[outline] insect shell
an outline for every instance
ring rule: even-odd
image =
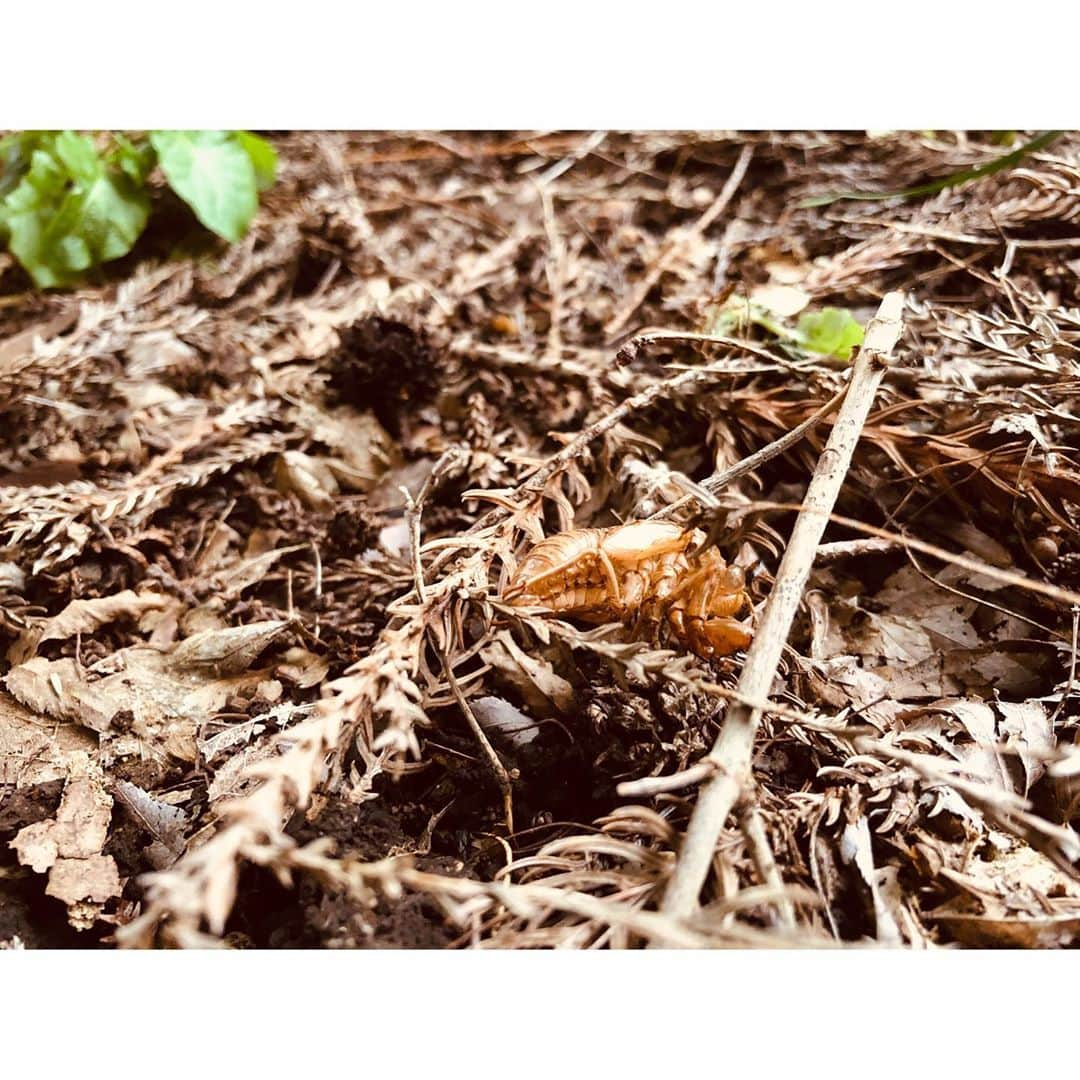
[[[623,621],[640,635],[655,636],[663,620],[678,640],[703,657],[724,656],[745,648],[751,640],[750,629],[736,617],[749,611],[750,603],[741,569],[727,566],[715,547],[691,556],[687,554],[705,538],[699,530],[685,530],[669,522],[638,522],[602,529],[575,529],[546,538],[529,551],[504,591],[503,598],[516,606],[541,606],[592,622]]]

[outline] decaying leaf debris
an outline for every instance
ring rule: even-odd
[[[1080,936],[1080,711],[1076,667],[1080,590],[1080,135],[1062,134],[1012,167],[922,198],[811,203],[835,192],[897,191],[996,159],[1005,151],[990,133],[594,133],[519,135],[279,135],[281,177],[244,242],[175,260],[189,224],[179,217],[96,283],[73,292],[34,293],[12,264],[0,270],[0,872],[0,944],[273,947],[599,947],[763,945],[1072,946]],[[884,295],[903,293],[900,338],[870,406],[782,655],[765,700],[743,693],[744,654],[704,660],[671,636],[582,623],[500,599],[525,553],[546,535],[654,517],[696,529],[745,575],[756,621],[786,582],[779,568],[809,481],[843,409],[854,349]],[[751,752],[689,905],[664,905],[699,798],[733,762],[712,750],[728,715],[761,714]]]

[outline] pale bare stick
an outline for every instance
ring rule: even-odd
[[[865,537],[846,541],[839,541],[819,546],[816,561],[819,565],[845,558],[873,554],[885,554],[903,549],[903,542],[873,537]]]
[[[762,883],[777,893],[776,906],[780,925],[794,931],[796,924],[794,907],[787,892],[766,833],[761,815],[752,801],[746,798],[739,805],[739,823],[747,842],[750,854]]]
[[[758,628],[750,646],[738,687],[740,695],[759,701],[767,698],[827,521],[846,476],[853,452],[901,331],[902,293],[887,294],[867,329],[863,345],[853,366],[848,392],[803,499],[806,509],[797,519]],[[737,703],[730,708],[710,756],[719,765],[716,773],[701,791],[660,910],[677,918],[687,918],[697,908],[700,892],[709,871],[718,838],[749,777],[753,745],[762,710]]]
[[[406,501],[405,516],[410,536],[411,561],[417,598],[421,604],[426,603],[426,591],[421,559],[421,518],[424,504],[430,493],[448,475],[464,465],[468,457],[467,450],[458,446],[451,446],[441,455],[424,481],[417,495],[414,498],[405,486],[400,487]]]
[[[565,276],[565,250],[558,228],[552,196],[546,184],[536,183],[541,203],[548,250],[545,267],[551,301],[550,307],[547,356],[560,357],[562,347],[561,326],[563,315],[563,284]]]
[[[707,779],[716,771],[716,766],[707,756],[694,765],[677,773],[664,775],[647,777],[637,780],[621,782],[616,786],[617,794],[623,797],[650,797],[654,795],[690,787]]]
[[[681,234],[667,246],[639,284],[629,300],[604,327],[605,333],[610,337],[618,334],[637,310],[665,272],[690,242],[701,237],[705,231],[721,214],[733,197],[746,173],[753,151],[752,144],[744,144],[733,169],[718,197],[705,211],[691,229]]]

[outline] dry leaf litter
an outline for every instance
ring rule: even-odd
[[[886,192],[1000,156],[989,134],[278,134],[282,171],[246,241],[229,249],[200,247],[182,214],[94,285],[70,293],[30,293],[13,267],[0,268],[0,651],[0,941],[5,947],[70,945],[283,947],[1068,946],[1080,936],[1080,759],[1076,681],[1080,419],[1080,138],[1068,133],[1011,169],[923,199],[799,204],[842,189]],[[661,908],[744,658],[700,659],[669,638],[643,640],[622,625],[590,626],[502,602],[502,590],[530,545],[557,531],[662,516],[705,529],[726,560],[744,569],[759,614],[834,416],[727,484],[707,483],[813,416],[846,385],[851,363],[797,347],[798,318],[837,307],[865,325],[888,290],[904,292],[903,332],[863,430],[769,695],[739,807],[723,825],[697,909],[676,919]]]

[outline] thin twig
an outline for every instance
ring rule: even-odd
[[[782,454],[799,441],[815,426],[838,409],[848,392],[850,382],[845,385],[817,411],[804,421],[778,439],[724,470],[711,476],[700,482],[700,487],[712,496],[739,478],[755,470],[768,461]],[[650,520],[663,520],[674,516],[679,510],[700,501],[696,495],[690,493],[651,516]]]
[[[870,537],[830,543],[819,545],[815,562],[820,565],[846,558],[871,554],[888,554],[903,548],[901,541],[896,541]]]
[[[565,273],[565,252],[556,219],[553,200],[547,184],[538,182],[537,187],[542,206],[544,226],[547,239],[547,257],[544,263],[550,296],[549,325],[547,347],[547,356],[560,356],[562,347],[561,324],[563,316],[563,284]]]
[[[787,892],[764,827],[762,817],[751,799],[744,799],[739,806],[739,824],[746,839],[750,854],[762,883],[776,892],[776,903],[779,925],[789,930],[794,930],[796,925],[794,906]]]
[[[1076,671],[1078,636],[1080,629],[1080,606],[1074,605],[1072,609],[1072,628],[1070,664],[1067,684],[1059,702],[1049,720],[1049,726],[1052,731],[1059,716],[1063,710],[1073,690]],[[1074,743],[1080,739],[1080,727],[1074,736]]]
[[[450,688],[476,740],[481,747],[490,764],[503,800],[505,822],[508,833],[513,834],[513,795],[511,778],[476,717],[458,682],[448,656],[441,648],[439,653]]]
[[[425,479],[417,495],[414,498],[405,486],[400,487],[406,501],[405,516],[410,536],[411,561],[417,598],[421,604],[426,603],[426,589],[421,559],[421,521],[423,506],[431,491],[449,474],[457,470],[467,460],[468,454],[462,447],[451,446],[440,456]]]
[[[886,530],[849,517],[802,504],[761,500],[748,503],[740,509],[750,512],[767,510],[790,511],[807,514],[838,525],[881,539],[895,542],[898,546],[924,553],[965,570],[991,578],[999,582],[1047,597],[1066,606],[1080,605],[1080,593],[972,558],[958,554],[908,535]]]
[[[719,195],[705,211],[691,229],[680,235],[666,248],[638,285],[628,302],[620,309],[604,327],[606,334],[611,338],[619,333],[644,301],[665,272],[690,242],[701,237],[705,231],[721,214],[733,197],[745,175],[753,153],[753,146],[747,142],[743,147],[732,171]]]
[[[673,774],[646,777],[638,780],[621,782],[617,787],[617,794],[623,797],[650,797],[657,794],[683,789],[697,784],[711,777],[716,770],[716,764],[707,757],[688,768]]]
[[[848,392],[803,500],[809,511],[799,515],[745,663],[738,689],[742,695],[759,700],[767,697],[825,526],[847,473],[856,444],[901,330],[903,294],[891,293],[884,298],[865,335],[864,343],[854,364]],[[688,917],[696,909],[721,831],[742,790],[749,771],[754,740],[762,711],[736,703],[729,711],[711,755],[721,766],[700,794],[673,875],[664,896],[662,911],[676,917]]]
[[[415,498],[403,487],[406,500],[406,518],[410,532],[411,558],[417,596],[421,606],[426,602],[427,596],[421,559],[421,518],[424,503],[432,490],[444,477],[455,470],[464,458],[464,451],[459,447],[449,447],[438,460]],[[488,760],[503,798],[507,831],[513,833],[512,783],[510,777],[479,723],[461,688],[446,651],[437,640],[435,645],[452,693],[474,736]]]

